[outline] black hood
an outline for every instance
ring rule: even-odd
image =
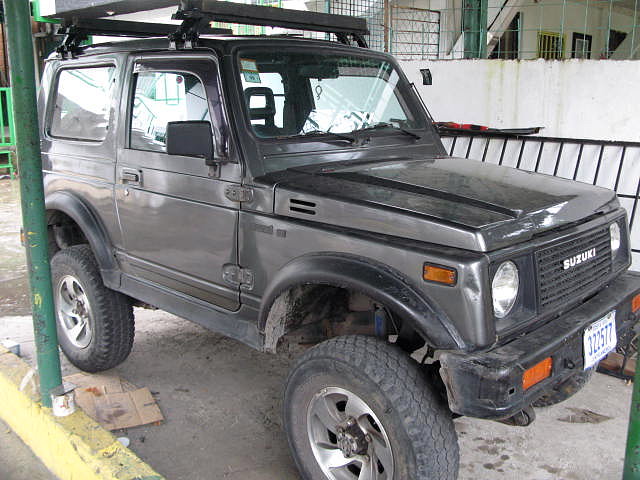
[[[459,158],[444,157],[434,159],[369,162],[325,164],[319,167],[299,167],[277,174],[276,213],[305,218],[331,224],[404,237],[479,251],[487,251],[526,240],[535,234],[584,219],[600,212],[607,212],[619,207],[614,192],[603,188],[541,174]]]

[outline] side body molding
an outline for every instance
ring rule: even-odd
[[[441,310],[418,291],[397,271],[373,260],[357,256],[334,253],[319,253],[301,256],[286,264],[275,276],[264,294],[259,316],[258,330],[264,335],[264,350],[274,351],[279,337],[285,333],[283,323],[286,319],[278,310],[274,304],[283,293],[296,286],[308,284],[325,285],[352,289],[368,296],[373,300],[385,306],[402,319],[411,323],[433,347],[440,349],[464,349],[465,343],[452,323]],[[276,313],[270,315],[273,306]]]
[[[100,221],[79,197],[69,192],[58,191],[46,196],[45,205],[47,210],[57,210],[63,212],[76,222],[88,241],[99,265],[105,285],[116,290],[120,287],[120,271],[114,256],[112,245],[106,230]]]

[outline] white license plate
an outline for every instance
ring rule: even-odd
[[[591,325],[585,329],[583,341],[584,347],[584,369],[590,368],[603,358],[616,347],[617,340],[616,331],[616,324],[615,322],[616,310],[610,312],[604,317]]]

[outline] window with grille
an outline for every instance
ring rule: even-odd
[[[548,59],[546,60],[563,59],[563,38],[559,33],[551,32],[538,32],[538,50],[537,54],[538,58]]]
[[[574,31],[572,39],[572,45],[571,56],[572,58],[589,59],[591,58],[592,42],[592,35],[575,32]]]
[[[520,12],[517,12],[507,28],[502,35],[498,38],[497,43],[489,55],[489,58],[496,59],[519,59],[522,28],[522,16]]]

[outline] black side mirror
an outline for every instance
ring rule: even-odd
[[[430,69],[426,68],[424,69],[420,69],[420,72],[422,76],[422,81],[423,85],[432,85],[432,75],[430,71]]]
[[[204,158],[206,165],[211,166],[215,165],[215,153],[213,135],[210,121],[182,121],[178,122],[168,122],[166,130],[166,149],[168,154],[172,155],[191,156]]]

